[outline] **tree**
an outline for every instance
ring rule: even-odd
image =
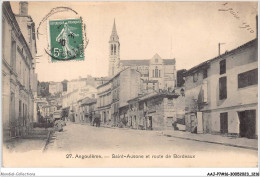
[[[50,96],[49,89],[49,82],[38,82],[38,88],[39,88],[38,92],[38,96],[45,97],[46,97]]]

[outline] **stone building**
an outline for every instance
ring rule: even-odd
[[[80,89],[82,88],[86,86],[86,85],[90,85],[94,87],[96,87],[108,81],[111,78],[105,77],[93,77],[89,75],[85,78],[83,78],[79,77],[78,79],[74,79],[70,81],[67,82],[67,93],[74,92],[72,91]]]
[[[141,79],[146,82],[144,82],[144,86],[142,87],[152,87],[163,90],[167,90],[169,88],[174,89],[177,83],[176,78],[177,74],[176,72],[175,59],[163,59],[157,54],[154,55],[151,59],[141,60],[120,60],[120,45],[119,38],[117,33],[115,21],[114,22],[114,23],[111,36],[110,35],[109,46],[109,77],[113,77],[114,76],[119,72],[125,69],[130,67],[135,69],[141,73]]]
[[[37,108],[36,111],[37,109],[36,117],[34,117],[34,122],[39,122],[41,117],[41,115],[42,117],[44,113],[43,112],[43,107],[48,105],[48,100],[47,102],[46,98],[37,97],[39,98],[35,99],[36,107]]]
[[[158,130],[173,129],[172,124],[173,122],[177,121],[177,99],[179,95],[173,92],[169,92],[165,91],[166,92],[153,92],[141,95],[128,101],[129,105],[128,112],[127,126],[136,129],[154,130]]]
[[[130,99],[134,98],[140,94],[141,90],[142,81],[141,78],[141,73],[136,70],[132,68],[128,68],[124,70],[123,70],[113,78],[112,85],[111,93],[112,97],[111,112],[114,124],[117,125],[122,122],[122,119],[126,118],[128,105],[127,101]]]
[[[91,98],[87,97],[81,100],[80,101],[79,112],[80,118],[80,122],[85,123],[92,123],[92,122],[94,119],[97,103],[97,99],[95,98]]]
[[[101,120],[103,124],[109,122],[113,125],[117,126],[121,121],[122,115],[126,115],[125,111],[125,107],[129,107],[127,101],[132,98],[136,97],[141,91],[141,78],[140,80],[141,73],[132,68],[128,68],[126,69],[121,71],[106,83],[98,87],[97,86],[98,92],[97,108],[101,116]]]
[[[49,87],[49,93],[52,95],[58,94],[63,92],[63,84],[60,82],[50,82]]]
[[[183,70],[178,70],[177,73],[177,87],[184,87],[185,82],[184,73],[188,70],[184,69],[181,69]]]
[[[72,110],[77,114],[79,107],[78,102],[80,100],[81,100],[86,97],[92,98],[96,98],[97,96],[97,89],[91,85],[88,85],[84,86],[71,92],[64,94],[63,94],[61,98],[62,106],[63,109],[69,107],[69,110]],[[77,115],[76,114],[76,119],[77,117]]]
[[[204,62],[188,70],[185,74],[185,111],[186,127],[187,131],[202,133],[223,134],[234,135],[244,137],[252,138],[257,136],[258,129],[257,125],[258,121],[258,111],[257,107],[258,103],[258,55],[257,51],[258,47],[257,42],[257,38],[236,48],[212,59]]]
[[[19,14],[14,14],[11,7],[10,2],[3,2],[2,5],[2,104],[3,134],[4,140],[14,137],[20,136],[24,134],[27,134],[32,127],[33,118],[37,113],[34,99],[37,95],[37,76],[35,73],[35,57],[37,50],[36,51],[35,29],[35,25],[32,19],[28,14],[28,2],[20,2],[20,7]]]
[[[97,110],[100,114],[101,115],[101,119],[102,123],[108,123],[112,121],[111,118],[111,111],[112,97],[111,92],[112,84],[112,80],[109,80],[109,81],[97,87]]]
[[[144,87],[150,87],[150,86],[154,87],[157,91],[162,90],[174,89],[176,87],[177,81],[176,77],[177,75],[175,64],[175,59],[163,59],[157,54],[156,54],[149,60],[121,60],[120,63],[121,68],[124,69],[130,67],[135,69],[141,73],[141,78],[144,82],[143,88]]]

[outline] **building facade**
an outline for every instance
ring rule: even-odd
[[[101,122],[105,124],[110,124],[112,122],[111,117],[111,111],[112,97],[111,93],[112,85],[112,80],[109,80],[109,81],[97,87],[97,109],[99,113],[101,116]]]
[[[115,76],[112,80],[112,84],[111,93],[112,97],[111,110],[112,120],[113,124],[118,126],[118,125],[122,123],[122,120],[126,117],[127,113],[128,103],[126,102],[130,99],[137,97],[141,92],[141,84],[142,86],[141,74],[140,72],[132,68],[128,68],[124,70],[123,70]]]
[[[89,123],[91,124],[95,117],[95,113],[97,104],[95,103],[97,103],[97,99],[95,98],[91,98],[87,97],[81,100],[80,101],[79,112],[80,118],[80,122],[85,123]]]
[[[36,108],[34,100],[37,95],[37,76],[35,73],[35,66],[36,44],[34,23],[28,13],[28,2],[20,2],[20,13],[16,15],[13,12],[11,8],[10,2],[3,2],[2,9],[2,81],[2,111],[4,140],[9,138],[23,135],[28,133],[32,126]]]
[[[120,61],[121,65],[120,65],[122,69],[124,69],[130,67],[135,69],[141,73],[141,79],[145,82],[144,87],[149,87],[149,85],[154,85],[157,90],[157,91],[162,90],[174,89],[176,87],[177,81],[177,74],[175,64],[175,59],[163,59],[157,54],[156,54],[149,60],[122,60]]]
[[[101,117],[101,121],[106,124],[107,123],[116,126],[118,126],[121,121],[121,117],[123,117],[119,114],[127,115],[122,111],[125,107],[129,107],[127,101],[132,98],[136,97],[141,91],[141,73],[132,68],[128,68],[124,70],[123,70],[116,75],[106,83],[98,87],[98,93],[97,108]]]
[[[114,22],[114,23],[111,36],[110,35],[109,46],[109,77],[113,77],[114,76],[121,71],[125,69],[130,67],[135,69],[141,73],[141,79],[145,81],[145,83],[144,87],[149,87],[154,85],[158,85],[153,87],[156,87],[159,91],[159,89],[164,90],[168,90],[168,88],[174,89],[177,83],[177,76],[175,63],[175,59],[163,59],[157,54],[154,55],[151,59],[143,60],[120,60],[120,45],[119,38],[117,33],[115,21]]]
[[[58,94],[63,92],[63,84],[60,82],[50,82],[49,87],[49,93],[52,95]]]
[[[186,104],[185,109],[186,127],[187,131],[202,133],[223,134],[252,138],[257,137],[258,127],[257,128],[258,118],[258,108],[257,110],[258,101],[257,97],[258,93],[258,65],[257,38],[243,45],[224,54],[200,64],[192,68],[185,73],[185,88]]]
[[[107,77],[93,77],[89,75],[85,78],[83,78],[79,77],[78,79],[74,79],[70,81],[67,82],[67,89],[66,93],[69,93],[82,88],[86,86],[86,85],[90,85],[94,87],[96,87],[103,84],[109,80],[111,78]]]
[[[173,129],[172,124],[174,123],[173,122],[177,121],[177,99],[179,96],[178,94],[171,92],[160,92],[162,93],[154,92],[150,92],[152,93],[145,94],[137,97],[128,101],[129,105],[128,113],[127,126],[131,128],[137,129],[154,130],[158,130]]]
[[[83,99],[87,97],[92,98],[97,98],[97,89],[91,85],[84,85],[86,86],[82,87],[81,88],[65,94],[63,94],[61,98],[62,106],[63,109],[69,109],[67,110],[72,111],[75,113],[74,117],[76,122],[80,122],[81,118],[79,112],[80,112],[80,108],[81,102]]]

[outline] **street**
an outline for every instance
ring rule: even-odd
[[[209,166],[213,167],[215,166],[238,167],[236,166],[256,167],[258,163],[257,152],[258,151],[209,143],[200,142],[164,136],[160,131],[149,131],[128,129],[96,127],[86,125],[67,123],[63,132],[55,132],[52,140],[47,147],[46,153],[61,152],[70,152],[74,157],[76,153],[83,153],[87,154],[94,153],[104,155],[108,158],[115,158],[126,155],[138,155],[147,154],[151,155],[154,159],[159,160],[160,155],[166,155],[168,154],[174,156],[175,153],[175,157],[168,161],[174,163],[167,166]],[[181,158],[182,155],[186,155],[186,158]]]

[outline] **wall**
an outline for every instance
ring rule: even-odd
[[[250,70],[257,69],[258,64],[257,59],[257,41],[252,41],[243,47],[242,47],[224,55],[220,58],[217,58],[211,61],[207,73],[208,77],[203,80],[203,70],[201,69],[197,70],[198,76],[198,82],[193,82],[193,76],[192,74],[185,77],[185,103],[187,130],[190,131],[190,117],[193,113],[202,112],[203,125],[203,131],[206,133],[220,133],[220,113],[228,112],[228,133],[239,135],[239,128],[240,124],[238,114],[239,111],[252,110],[256,110],[256,115],[258,112],[257,108],[258,98],[257,100],[258,92],[258,85],[253,85],[242,88],[238,88],[238,74],[243,73]],[[227,76],[227,98],[222,100],[219,99],[219,78],[223,77]],[[226,60],[226,73],[220,75],[220,61],[224,59]],[[207,97],[205,104],[200,101],[203,100],[202,95]],[[258,121],[257,114],[256,116],[256,125]],[[256,126],[256,135],[258,129]],[[205,81],[207,81],[205,86]]]
[[[126,70],[121,72],[120,74],[119,83],[120,81],[119,100],[119,107],[125,106],[128,105],[127,101],[138,96],[138,93],[140,93],[141,88],[141,82],[140,78],[141,74],[137,71],[129,68],[129,69]]]
[[[36,90],[34,87],[35,81],[33,64],[33,60],[32,56],[35,56],[36,50],[33,50],[33,48],[28,48],[25,40],[23,39],[28,37],[27,35],[33,36],[32,31],[27,31],[20,35],[18,34],[20,30],[10,6],[10,2],[3,2],[3,16],[2,20],[3,24],[2,39],[2,61],[3,65],[2,69],[3,81],[2,80],[3,88],[3,113],[2,111],[4,130],[4,139],[10,138],[9,134],[10,132],[12,137],[24,135],[30,127],[33,120],[34,112],[34,104],[33,100],[35,95],[34,93]],[[16,42],[15,43],[15,48],[12,48],[12,41]],[[19,109],[19,102],[20,104],[20,112]],[[12,57],[14,60],[11,61]],[[13,94],[13,97],[10,96]]]

